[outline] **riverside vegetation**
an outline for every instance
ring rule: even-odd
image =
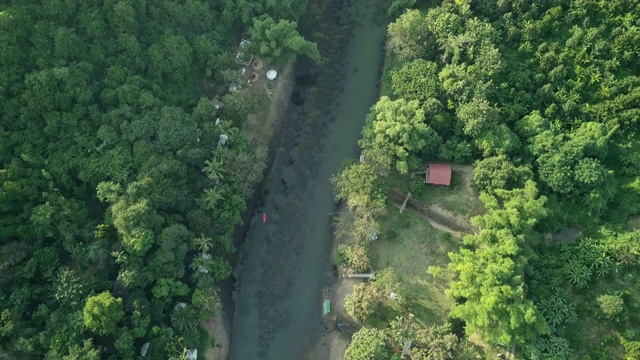
[[[238,130],[249,113],[259,110],[263,101],[246,84],[234,59],[241,33],[247,32],[254,52],[278,67],[301,53],[320,61],[316,45],[305,40],[296,31],[298,17],[306,10],[306,0],[276,1],[148,1],[110,0],[96,1],[35,1],[4,2],[0,7],[0,167],[0,359],[76,360],[137,358],[143,343],[149,343],[147,359],[185,359],[187,349],[207,346],[199,324],[218,309],[217,282],[231,274],[225,255],[233,250],[231,237],[247,199],[262,176],[266,156],[264,148],[252,143]],[[218,145],[221,134],[227,135],[227,144]],[[237,81],[238,92],[226,90]],[[212,100],[216,94],[221,98],[222,106]]]
[[[377,280],[357,286],[344,305],[352,318],[365,326],[356,333],[344,357],[348,360],[397,358],[405,342],[412,340],[411,359],[481,359],[481,348],[492,357],[498,352],[524,359],[640,359],[640,308],[640,235],[636,217],[640,212],[640,142],[637,136],[640,98],[640,4],[633,0],[544,0],[526,1],[478,0],[412,1],[396,0],[389,13],[397,18],[388,28],[387,53],[381,97],[366,120],[360,144],[365,163],[348,162],[334,180],[337,196],[347,208],[336,221],[337,235],[351,239],[336,254],[337,264],[346,272],[378,271]],[[473,182],[485,209],[471,218],[475,231],[462,235],[431,236],[439,231],[426,227],[424,247],[438,254],[444,240],[451,251],[435,260],[447,266],[431,266],[422,273],[402,273],[400,261],[384,270],[378,249],[384,241],[388,253],[398,252],[416,222],[405,220],[397,227],[397,208],[388,204],[387,191],[400,177],[433,160],[474,165]],[[415,284],[433,283],[445,287],[447,297],[421,307],[415,297]],[[448,316],[426,316],[439,306],[446,306]],[[413,181],[410,190],[417,193],[426,185]],[[397,293],[397,299],[389,299],[390,290]],[[377,240],[371,240],[371,233],[381,234]]]

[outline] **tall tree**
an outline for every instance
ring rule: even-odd
[[[386,335],[383,331],[372,328],[364,327],[354,334],[351,342],[345,353],[344,360],[388,360],[391,355],[391,350]]]
[[[415,158],[414,162],[421,157],[432,156],[442,140],[438,134],[425,123],[424,111],[420,107],[418,101],[407,101],[403,99],[395,100],[383,96],[372,109],[373,114],[363,130],[363,139],[360,143],[364,150],[381,148],[383,149],[388,147],[391,151],[387,154],[395,163],[398,170],[402,173],[407,173],[410,167],[409,162]]]
[[[116,299],[107,290],[95,296],[92,296],[87,299],[83,312],[84,316],[84,325],[91,330],[100,335],[110,335],[115,333],[117,325],[124,316],[124,312],[123,308],[122,299]]]
[[[322,59],[315,43],[306,40],[297,32],[297,23],[289,20],[282,20],[276,21],[270,16],[265,16],[258,18],[254,18],[253,25],[249,30],[249,34],[251,38],[257,45],[258,53],[269,61],[278,64],[283,64],[294,59],[299,55],[306,55],[317,63]]]

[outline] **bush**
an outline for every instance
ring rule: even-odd
[[[366,249],[364,245],[360,243],[355,243],[357,244],[341,245],[336,254],[335,258],[337,266],[345,270],[350,274],[367,272],[370,268],[370,260]]]
[[[345,353],[344,358],[346,360],[386,360],[390,359],[392,353],[385,333],[381,330],[370,328],[363,328],[354,334],[351,342]]]
[[[371,319],[373,315],[378,309],[380,305],[381,296],[377,289],[367,283],[363,283],[355,286],[352,294],[348,295],[345,299],[345,309],[349,315],[355,320],[359,322],[366,322]]]
[[[435,278],[441,278],[443,275],[444,271],[442,267],[436,266],[429,266],[427,271],[428,273],[429,274]]]
[[[622,312],[624,308],[624,304],[623,300],[620,296],[614,295],[602,295],[597,298],[597,300],[605,318],[614,319],[618,317]]]
[[[420,176],[415,176],[417,177],[413,177],[410,181],[409,188],[411,193],[416,195],[420,195],[424,193],[425,189],[425,182],[424,178]]]
[[[388,15],[393,18],[399,17],[400,15],[408,9],[415,5],[416,1],[417,0],[394,0],[391,5],[388,11]]]

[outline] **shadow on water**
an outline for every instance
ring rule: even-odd
[[[307,59],[300,59],[295,66],[296,82],[281,145],[270,173],[265,180],[262,210],[251,219],[245,243],[239,247],[239,257],[234,273],[236,289],[233,295],[234,312],[230,359],[235,360],[293,360],[302,358],[306,347],[320,332],[327,331],[321,320],[321,288],[336,280],[329,258],[331,243],[331,217],[335,204],[330,177],[337,172],[344,159],[357,155],[357,144],[365,116],[376,100],[381,56],[387,23],[386,12],[388,0],[329,0],[318,29],[312,29],[317,24],[302,25],[302,32],[322,31],[324,35],[318,45],[325,61],[324,66],[315,66]],[[261,212],[267,213],[267,222],[263,224]]]

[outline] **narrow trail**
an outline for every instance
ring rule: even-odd
[[[406,209],[420,216],[431,223],[435,227],[441,230],[452,233],[472,233],[476,231],[472,224],[457,217],[435,205],[426,205],[412,198],[407,201]],[[389,194],[392,201],[400,207],[403,203],[405,201],[406,195],[395,189],[391,189]]]

